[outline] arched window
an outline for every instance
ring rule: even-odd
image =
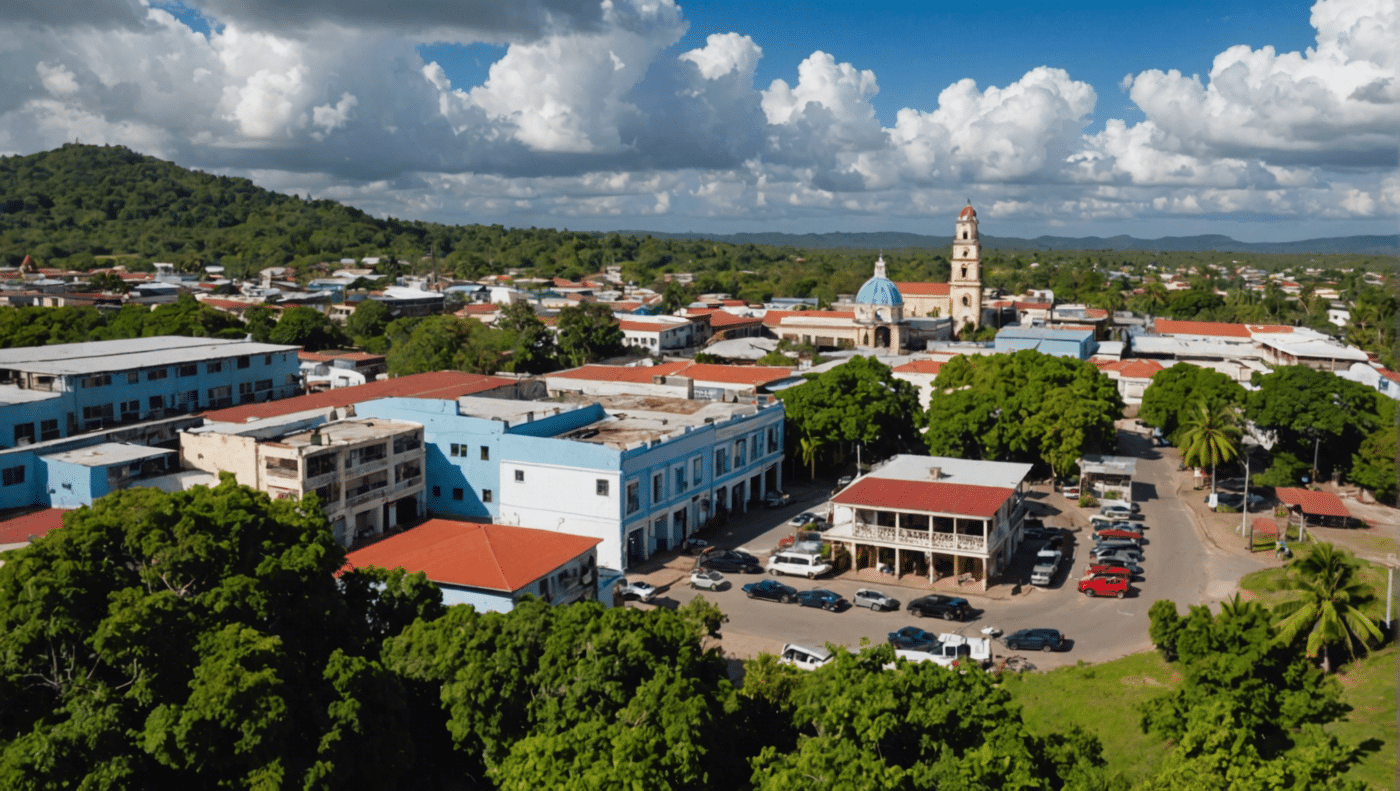
[[[963,237],[961,237],[965,240],[969,238],[969,232],[966,230],[963,231]]]
[[[965,295],[962,298],[962,304],[965,308],[970,306],[970,298]]]
[[[968,269],[965,265],[961,269],[961,277],[965,280],[968,276]]]

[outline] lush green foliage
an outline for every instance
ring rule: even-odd
[[[814,468],[820,454],[829,453],[842,459],[845,444],[861,444],[868,459],[891,453],[907,452],[916,447],[919,416],[918,396],[912,384],[894,377],[890,368],[872,357],[855,357],[846,363],[821,374],[809,375],[806,382],[780,391],[777,395],[783,401],[789,428],[786,434],[791,443],[796,443],[803,462]]]
[[[1073,470],[1084,453],[1113,453],[1116,449],[1115,420],[1122,415],[1123,403],[1115,384],[1091,363],[1026,350],[1012,354],[956,357],[943,365],[935,379],[927,417],[925,438],[930,454],[966,458],[1029,462],[1063,475]]]
[[[1295,592],[1297,596],[1279,603],[1273,610],[1281,619],[1278,625],[1279,639],[1286,643],[1293,642],[1301,635],[1306,635],[1306,652],[1309,657],[1320,657],[1325,671],[1331,668],[1331,650],[1338,646],[1353,659],[1359,651],[1384,640],[1381,631],[1361,610],[1374,597],[1371,589],[1357,579],[1358,565],[1353,556],[1326,542],[1310,545],[1306,553],[1289,563],[1290,574],[1279,585],[1280,589]]]
[[[349,339],[339,325],[330,321],[326,314],[311,307],[296,306],[285,309],[277,322],[268,335],[268,339],[271,343],[302,346],[308,351],[315,351],[340,348],[346,345]]]
[[[1244,406],[1246,390],[1226,375],[1211,369],[1180,361],[1171,367],[1156,373],[1143,396],[1138,418],[1148,425],[1159,428],[1175,444],[1180,444],[1177,434],[1199,404]]]
[[[1393,437],[1394,401],[1361,384],[1303,366],[1283,366],[1266,375],[1254,374],[1253,383],[1259,388],[1248,395],[1246,417],[1262,429],[1275,432],[1274,464],[1260,481],[1268,485],[1295,485],[1298,474],[1310,474],[1300,464],[1310,468],[1315,453],[1317,458],[1317,478],[1325,479],[1336,473],[1345,478],[1349,474],[1354,456],[1366,438],[1378,431],[1388,431]],[[1371,444],[1363,459],[1374,467],[1385,463],[1377,457],[1385,448],[1383,442]]]
[[[170,495],[149,488],[119,491],[67,516],[63,528],[9,556],[0,571],[0,782],[5,788],[307,787],[392,787],[412,760],[402,687],[376,660],[380,641],[417,617],[435,618],[443,612],[436,587],[401,573],[332,577],[344,560],[315,501],[276,500],[235,484],[227,474],[219,486]]]
[[[390,341],[387,363],[389,374],[397,376],[436,371],[458,370],[486,374],[495,373],[500,367],[501,333],[473,319],[459,319],[451,315],[444,314],[423,318],[400,319],[390,323],[386,331]]]
[[[557,342],[560,356],[569,366],[579,366],[618,354],[623,350],[623,335],[619,322],[608,305],[601,303],[584,303],[576,307],[567,307],[560,310],[557,318],[558,338]]]
[[[1212,492],[1216,492],[1216,470],[1219,464],[1230,461],[1238,455],[1243,432],[1239,426],[1239,413],[1233,405],[1199,402],[1192,411],[1179,433],[1183,460],[1187,465],[1202,466],[1209,464],[1212,476]]]

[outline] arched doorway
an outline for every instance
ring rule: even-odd
[[[888,348],[890,344],[891,335],[889,327],[877,327],[875,330],[875,346],[879,348]]]

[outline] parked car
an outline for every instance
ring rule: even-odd
[[[826,589],[814,589],[801,591],[797,595],[799,605],[805,607],[815,607],[834,612],[840,611],[849,607],[849,602],[838,594]]]
[[[720,572],[733,573],[762,573],[762,566],[756,557],[745,552],[729,549],[711,548],[700,556],[697,567]]]
[[[780,539],[777,546],[778,550],[793,548],[797,551],[812,552],[820,552],[822,540],[822,533],[809,530],[799,530],[794,534]]]
[[[1117,506],[1102,507],[1099,514],[1114,519],[1130,520],[1134,516],[1134,511],[1127,507]]]
[[[782,664],[790,665],[805,670],[814,670],[831,661],[833,654],[825,648],[815,648],[794,644],[785,644],[778,660]]]
[[[1093,561],[1100,564],[1123,565],[1131,565],[1135,566],[1143,561],[1142,553],[1136,550],[1119,548],[1104,548],[1103,551],[1092,550],[1091,555]]]
[[[743,591],[749,598],[764,599],[786,603],[792,602],[796,600],[797,591],[791,587],[770,579],[767,579],[743,585]]]
[[[1094,529],[1100,529],[1110,527],[1121,527],[1133,529],[1140,529],[1146,526],[1143,523],[1126,519],[1119,517],[1112,517],[1099,514],[1095,514],[1090,517],[1090,522]]]
[[[1003,639],[1004,643],[1009,650],[1034,650],[1038,649],[1046,652],[1058,650],[1065,645],[1066,638],[1059,630],[1044,628],[1021,629]]]
[[[836,487],[838,490],[844,488],[853,482],[853,476],[847,475],[839,478],[836,483]]]
[[[1062,487],[1061,492],[1063,496],[1069,499],[1078,499],[1080,495],[1080,488],[1077,484],[1073,486],[1066,486]]]
[[[824,530],[828,525],[825,517],[809,512],[802,512],[793,517],[788,524],[794,527],[804,527],[809,530],[813,530],[817,531]]]
[[[1143,535],[1140,531],[1132,529],[1122,528],[1107,528],[1096,531],[1095,535],[1095,539],[1121,538],[1132,539],[1142,539]]]
[[[1120,537],[1095,535],[1094,547],[1117,546],[1121,546],[1131,548],[1141,548],[1146,542],[1139,536]]]
[[[900,601],[890,597],[880,591],[872,589],[859,589],[853,596],[853,605],[859,607],[866,607],[874,611],[897,611],[900,606]]]
[[[1221,506],[1229,507],[1239,511],[1245,499],[1243,493],[1217,492],[1217,509]],[[1263,507],[1267,502],[1265,498],[1251,492],[1248,497],[1250,510],[1257,510]],[[1207,495],[1204,500],[1208,505],[1211,497]]]
[[[1023,535],[1026,540],[1044,540],[1059,534],[1059,530],[1054,528],[1039,527],[1027,525],[1023,529]]]
[[[953,620],[968,620],[972,615],[969,603],[966,599],[943,595],[935,594],[918,598],[909,602],[906,609],[916,617],[925,617],[930,616]]]
[[[1111,543],[1102,543],[1093,547],[1089,550],[1090,556],[1096,558],[1112,554],[1123,554],[1135,556],[1135,561],[1141,561],[1143,554],[1142,548],[1133,544]]]
[[[889,643],[897,649],[916,649],[938,644],[940,639],[935,634],[913,626],[907,626],[888,634],[887,638]]]
[[[633,599],[648,602],[655,596],[657,589],[649,583],[640,580],[630,581],[625,578],[618,583],[618,591],[624,599]]]
[[[1090,597],[1111,596],[1120,599],[1124,598],[1129,588],[1127,577],[1120,575],[1090,573],[1080,580],[1078,584],[1078,590]]]
[[[1044,548],[1050,550],[1063,550],[1066,539],[1063,533],[1056,531],[1054,535],[1050,536],[1046,543]]]
[[[791,499],[790,494],[782,492],[770,492],[764,496],[763,501],[766,508],[779,508],[789,504]]]
[[[802,576],[813,579],[830,571],[833,566],[819,554],[787,550],[776,553],[770,557],[766,567],[769,573],[775,576],[785,575]]]
[[[1134,564],[1129,563],[1121,564],[1111,564],[1093,563],[1088,566],[1086,570],[1086,574],[1113,574],[1128,577],[1134,576],[1142,574],[1142,569]]]
[[[729,586],[728,580],[719,572],[706,569],[697,569],[690,574],[690,586],[694,589],[702,589],[716,591],[723,590]]]
[[[1129,509],[1132,514],[1137,514],[1141,511],[1140,506],[1137,502],[1121,499],[1107,499],[1099,501],[1102,508],[1108,508],[1112,507]]]

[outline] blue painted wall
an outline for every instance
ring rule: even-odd
[[[1029,328],[1005,328],[998,333],[995,340],[995,350],[999,353],[1010,353],[1023,350],[1035,350],[1048,355],[1070,357],[1082,360],[1086,360],[1096,352],[1098,345],[1091,330],[1076,330]]]

